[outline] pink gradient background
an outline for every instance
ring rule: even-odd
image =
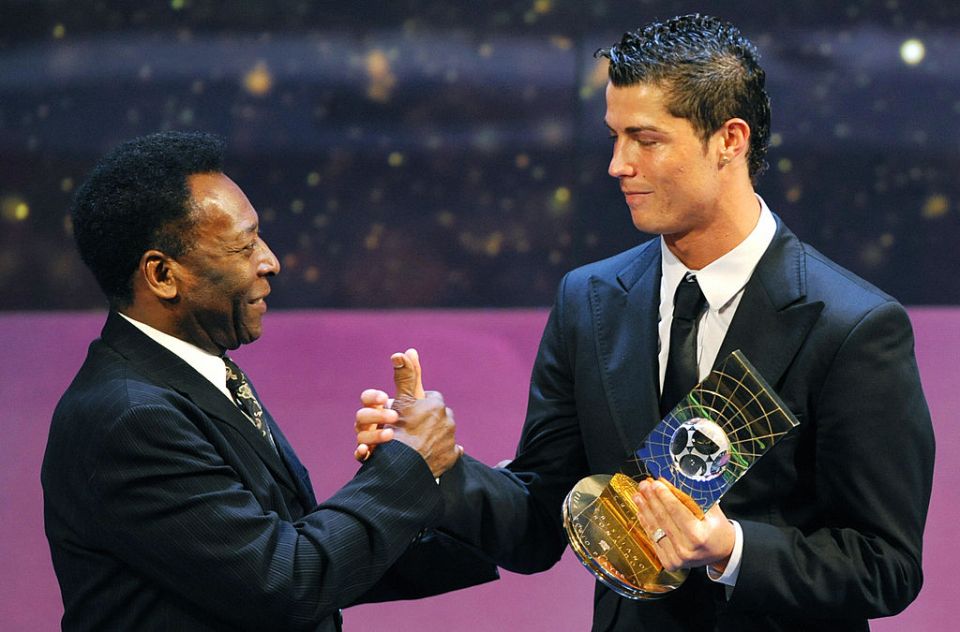
[[[249,375],[311,473],[318,497],[329,495],[354,473],[352,422],[361,389],[372,386],[390,390],[389,353],[415,345],[421,352],[427,389],[441,390],[457,416],[459,440],[472,455],[489,464],[512,456],[523,422],[529,373],[547,311],[541,310],[467,311],[293,311],[268,314],[263,339],[233,355]],[[0,315],[0,341],[5,360],[0,365],[0,400],[5,404],[0,443],[0,630],[11,631],[57,630],[62,609],[43,529],[39,471],[52,408],[84,358],[87,343],[99,334],[103,313],[22,313]],[[899,616],[872,622],[874,631],[952,629],[955,624],[958,561],[955,530],[960,518],[960,478],[953,455],[960,450],[960,390],[957,383],[957,360],[960,356],[960,308],[914,308],[910,310],[916,333],[918,359],[937,437],[937,461],[933,496],[925,540],[925,588],[916,602]],[[346,630],[440,631],[525,629],[529,632],[590,629],[593,581],[569,554],[550,572],[527,577],[503,572],[501,581],[421,601],[362,606],[345,611]]]

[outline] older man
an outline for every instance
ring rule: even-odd
[[[435,393],[407,408],[394,445],[384,447],[335,496],[317,503],[307,472],[242,371],[225,353],[260,337],[271,278],[279,272],[279,262],[259,234],[258,215],[239,187],[222,172],[222,143],[213,136],[190,133],[160,133],[124,143],[101,162],[77,194],[72,218],[79,251],[109,300],[110,312],[101,336],[91,344],[88,357],[55,411],[42,470],[46,530],[65,608],[62,624],[65,630],[339,630],[340,608],[361,600],[416,595],[456,588],[456,580],[427,587],[406,577],[398,588],[378,582],[421,532],[438,521],[443,503],[435,479],[458,460],[452,420]],[[471,582],[495,577],[492,567],[482,569]]]

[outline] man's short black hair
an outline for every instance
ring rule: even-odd
[[[620,42],[608,48],[598,50],[595,56],[609,58],[609,80],[614,86],[623,87],[644,83],[656,85],[666,91],[669,114],[689,120],[704,142],[730,118],[741,118],[749,125],[751,132],[748,160],[750,176],[755,179],[767,168],[765,157],[770,137],[770,103],[765,88],[765,71],[759,66],[757,49],[733,26],[713,17],[695,14],[675,17],[664,22],[654,22],[638,30],[625,33]]]
[[[187,177],[194,174],[222,172],[224,142],[218,136],[197,132],[161,132],[133,139],[120,145],[101,160],[77,192],[71,212],[75,240],[82,259],[90,269],[113,307],[123,307],[132,301],[132,279],[143,253],[150,249],[157,249],[173,257],[180,257],[190,248],[194,221]]]

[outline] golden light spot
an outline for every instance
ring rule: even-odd
[[[547,13],[552,10],[552,0],[535,0],[533,10],[537,13],[542,15]]]
[[[308,283],[314,283],[318,281],[320,277],[320,270],[315,266],[308,266],[304,271],[303,275],[303,279]]]
[[[778,161],[777,166],[778,170],[782,173],[787,173],[791,171],[793,166],[791,160],[787,158],[783,158]]]
[[[388,164],[392,167],[396,168],[402,166],[404,163],[405,159],[404,155],[400,152],[393,152],[389,154],[388,160]]]
[[[558,49],[566,51],[571,49],[573,45],[573,41],[568,37],[555,35],[550,38],[551,44]]]
[[[63,229],[65,234],[69,236],[73,236],[73,226],[72,217],[68,214],[63,217]]]
[[[911,66],[917,65],[923,61],[926,53],[925,46],[921,40],[915,38],[911,38],[904,41],[900,47],[900,56],[904,63]]]
[[[922,210],[922,216],[926,219],[934,219],[942,217],[946,215],[950,209],[950,200],[945,195],[939,194],[935,194],[928,197],[925,201]]]
[[[504,234],[498,231],[488,236],[484,244],[484,251],[487,256],[494,257],[500,253],[504,242]]]
[[[173,10],[178,11],[183,9],[186,5],[186,0],[171,0],[170,5]]]
[[[259,60],[245,75],[243,81],[243,85],[246,91],[252,95],[258,97],[266,95],[271,90],[273,83],[273,79],[266,62]]]
[[[799,185],[794,185],[787,190],[786,194],[786,198],[788,202],[795,203],[801,199],[802,195],[802,187]]]
[[[364,243],[366,250],[376,250],[380,245],[382,236],[384,232],[385,226],[380,223],[376,223],[371,226],[370,231],[365,238]]]
[[[70,177],[66,177],[61,180],[60,187],[63,192],[67,193],[72,191],[74,187],[74,179]]]
[[[308,187],[316,187],[320,183],[321,179],[319,172],[310,172],[307,176],[306,180]]]
[[[369,52],[365,59],[365,68],[369,81],[367,89],[367,96],[372,100],[379,102],[385,102],[389,100],[397,79],[392,72],[389,56],[382,50],[376,49]]]
[[[772,133],[770,137],[770,147],[778,147],[782,144],[783,140],[781,133]]]
[[[895,238],[893,234],[889,233],[885,233],[880,236],[879,242],[882,247],[887,248],[891,247],[895,243]]]
[[[15,196],[7,196],[0,200],[0,215],[5,220],[11,222],[16,222],[25,220],[29,216],[30,210],[29,206],[22,198]]]
[[[571,193],[569,188],[565,187],[560,187],[555,190],[553,198],[555,203],[561,205],[565,205],[569,203],[571,197]]]
[[[480,45],[478,49],[478,53],[481,57],[488,58],[492,56],[494,49],[492,45],[488,43],[485,43]]]
[[[518,169],[526,169],[530,164],[530,158],[526,153],[520,153],[515,158],[515,164]]]
[[[325,214],[319,214],[313,217],[313,224],[315,228],[321,229],[325,227],[329,224],[329,217]]]
[[[554,265],[557,265],[561,263],[563,259],[563,256],[561,252],[557,250],[552,250],[549,255],[549,262]]]
[[[582,85],[579,91],[581,99],[586,100],[593,96],[599,90],[604,89],[608,81],[608,76],[609,60],[602,58],[595,62],[592,69],[586,78],[584,85]]]
[[[283,268],[293,269],[297,266],[298,262],[298,256],[294,253],[289,253],[283,256],[282,264]]]
[[[57,23],[52,30],[52,35],[54,39],[62,39],[65,35],[65,26],[61,23]]]
[[[295,214],[300,214],[304,209],[305,205],[303,199],[294,199],[290,205],[290,210]]]

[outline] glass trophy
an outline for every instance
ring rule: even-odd
[[[799,422],[740,351],[734,351],[701,383],[694,388],[650,433],[616,474],[590,476],[583,479],[568,493],[563,505],[563,521],[571,547],[583,564],[597,579],[622,596],[640,600],[661,598],[680,586],[688,574],[686,569],[671,572],[664,569],[656,554],[654,546],[637,521],[638,510],[632,498],[638,481],[650,477],[664,481],[674,494],[700,517],[780,438]]]

